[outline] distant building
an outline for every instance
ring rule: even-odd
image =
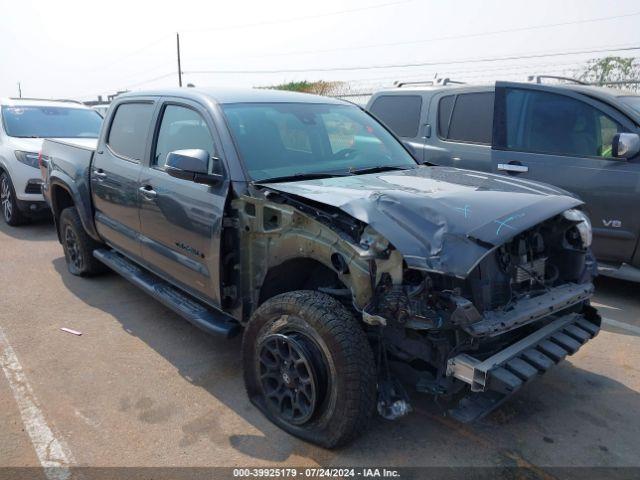
[[[84,101],[83,103],[87,106],[92,107],[98,105],[105,105],[110,103],[118,96],[124,93],[128,93],[128,90],[122,90],[118,91],[114,94],[107,95],[105,100],[102,95],[98,95],[97,100]]]

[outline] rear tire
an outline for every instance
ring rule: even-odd
[[[99,274],[107,270],[107,267],[96,259],[93,255],[94,250],[102,246],[86,233],[76,208],[74,207],[68,207],[62,211],[59,221],[60,236],[68,269],[71,274],[79,276],[89,276]]]
[[[2,211],[2,215],[6,223],[11,226],[18,226],[27,222],[27,218],[18,208],[17,200],[14,188],[8,173],[4,172],[0,176],[0,208]]]
[[[375,409],[376,393],[376,370],[372,351],[364,331],[350,312],[339,302],[328,295],[313,291],[295,291],[273,297],[260,306],[253,315],[244,333],[242,346],[245,383],[251,401],[276,425],[295,436],[326,448],[334,448],[346,444],[364,431]]]

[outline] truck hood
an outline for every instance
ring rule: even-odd
[[[568,209],[581,205],[581,201],[566,192],[544,184],[501,176],[446,167],[422,167],[410,170],[292,182],[263,184],[266,188],[334,207],[371,226],[399,250],[409,267],[451,275],[463,278],[494,248],[505,243],[518,234]]]

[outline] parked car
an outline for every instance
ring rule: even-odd
[[[205,331],[230,337],[244,329],[242,348],[244,379],[249,398],[274,424],[303,439],[329,448],[341,445],[361,433],[375,409],[386,418],[395,419],[411,410],[404,385],[449,401],[451,416],[468,421],[487,413],[528,381],[578,349],[599,332],[600,318],[589,302],[594,262],[589,253],[591,231],[581,201],[554,188],[529,181],[442,167],[420,166],[390,132],[360,108],[341,101],[299,93],[258,90],[239,91],[183,89],[121,95],[109,110],[95,151],[54,140],[44,141],[43,153],[48,159],[44,188],[71,274],[93,276],[108,266]]]
[[[76,139],[97,138],[102,120],[98,114],[76,102],[27,99],[0,99],[0,204],[4,221],[11,226],[19,225],[32,218],[50,212],[41,193],[42,180],[38,170],[41,162],[39,155],[43,138],[57,138]]]
[[[640,216],[635,213],[640,199],[640,96],[624,91],[573,84],[543,84],[498,82],[494,85],[477,86],[461,85],[399,88],[377,92],[370,98],[367,108],[410,146],[419,161],[534,180],[552,184],[576,194],[586,202],[586,210],[593,223],[593,250],[599,262],[601,273],[640,282]]]

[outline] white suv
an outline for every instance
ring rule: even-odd
[[[0,99],[0,209],[6,223],[13,226],[26,222],[30,218],[40,215],[49,210],[41,193],[41,181],[39,167],[39,154],[43,138],[75,139],[84,138],[97,138],[101,127],[102,119],[97,112],[77,102],[27,99]]]

